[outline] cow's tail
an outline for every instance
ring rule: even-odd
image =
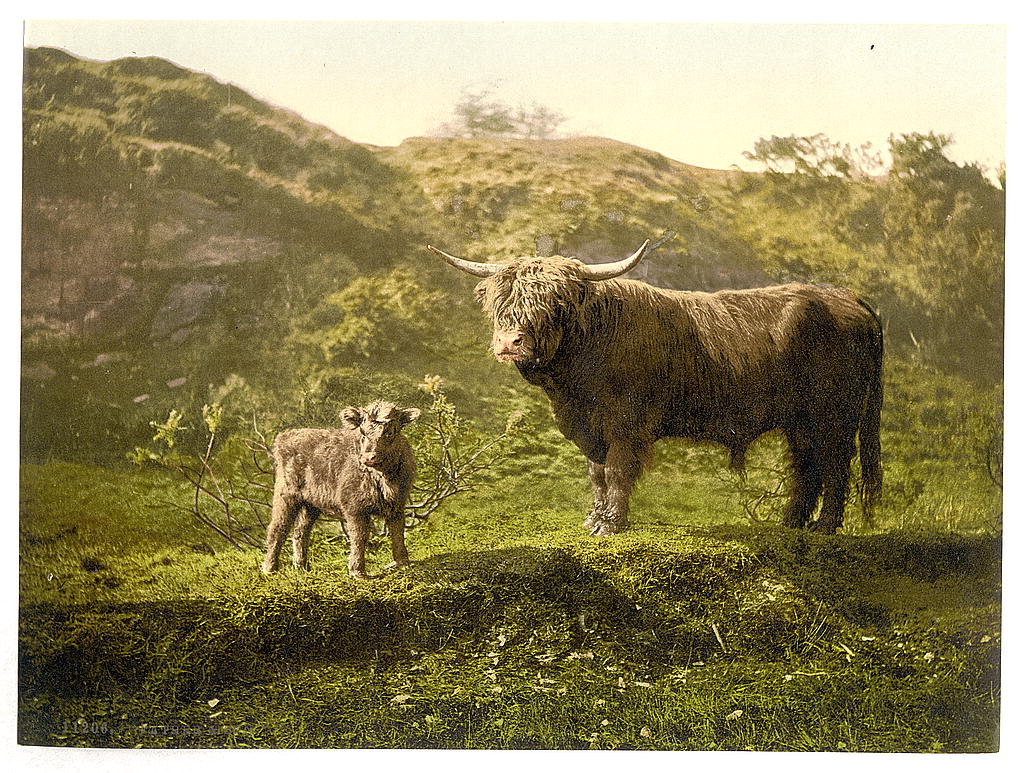
[[[882,365],[883,353],[883,334],[880,320],[873,310],[862,301],[861,304],[871,315],[873,322],[869,343],[869,355],[866,359],[869,370],[866,396],[859,428],[859,452],[863,487],[862,496],[862,508],[865,520],[869,525],[873,522],[874,510],[881,496],[883,477],[881,464],[880,419],[883,400]]]

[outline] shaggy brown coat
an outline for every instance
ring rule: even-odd
[[[867,514],[881,490],[879,423],[881,401],[882,330],[876,315],[850,290],[802,284],[710,293],[666,290],[628,279],[588,280],[581,262],[557,256],[514,260],[477,285],[477,297],[494,324],[493,350],[498,359],[514,361],[525,380],[542,388],[549,397],[557,426],[586,455],[596,504],[583,525],[595,534],[610,534],[626,528],[629,496],[659,437],[679,437],[720,443],[729,449],[734,467],[742,467],[745,450],[754,439],[771,430],[782,429],[791,448],[794,482],[786,525],[805,527],[823,496],[816,528],[830,533],[841,527],[858,430]]]
[[[399,408],[390,403],[378,401],[362,409],[348,407],[340,413],[346,427],[338,429],[292,429],[277,435],[272,448],[275,477],[272,513],[266,536],[266,552],[262,568],[268,574],[276,570],[279,552],[289,531],[293,529],[293,566],[302,569],[308,568],[308,546],[312,525],[320,517],[342,521],[349,539],[348,570],[353,577],[365,578],[365,552],[373,517],[381,518],[388,526],[394,564],[401,567],[410,563],[404,539],[404,510],[415,476],[415,455],[400,429],[419,416],[419,409]]]

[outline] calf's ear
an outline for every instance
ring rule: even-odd
[[[421,410],[417,408],[406,408],[398,410],[398,419],[402,427],[418,419],[421,414]]]
[[[358,428],[362,423],[363,419],[363,415],[361,410],[357,408],[349,406],[340,411],[340,418],[345,424],[353,428]]]

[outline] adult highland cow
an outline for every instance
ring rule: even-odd
[[[875,314],[850,290],[800,284],[710,293],[659,289],[642,282],[615,278],[639,264],[650,250],[648,241],[630,257],[617,262],[593,266],[566,257],[522,257],[505,264],[469,262],[428,246],[430,250],[460,270],[482,278],[475,294],[493,323],[492,352],[499,361],[513,362],[527,381],[542,388],[549,397],[557,426],[587,457],[595,505],[582,525],[594,535],[607,535],[626,529],[630,494],[659,437],[680,437],[723,444],[731,453],[731,465],[742,470],[745,451],[753,439],[780,428],[792,449],[793,486],[784,524],[832,533],[842,526],[852,461],[859,437],[865,513],[868,517],[881,489],[879,426],[881,399],[882,330]],[[810,522],[820,497],[823,503],[817,520]]]

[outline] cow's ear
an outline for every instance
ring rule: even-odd
[[[415,421],[420,417],[421,413],[420,409],[416,408],[405,408],[397,410],[397,417],[401,426],[404,426]]]
[[[589,304],[593,297],[592,289],[590,283],[585,281],[579,283],[576,287],[577,303],[580,308],[584,308]]]
[[[357,408],[349,406],[341,410],[340,415],[341,420],[347,425],[353,428],[358,428],[362,423],[364,417],[362,411]]]
[[[477,284],[474,289],[474,297],[477,303],[483,304],[487,290],[487,279]]]

